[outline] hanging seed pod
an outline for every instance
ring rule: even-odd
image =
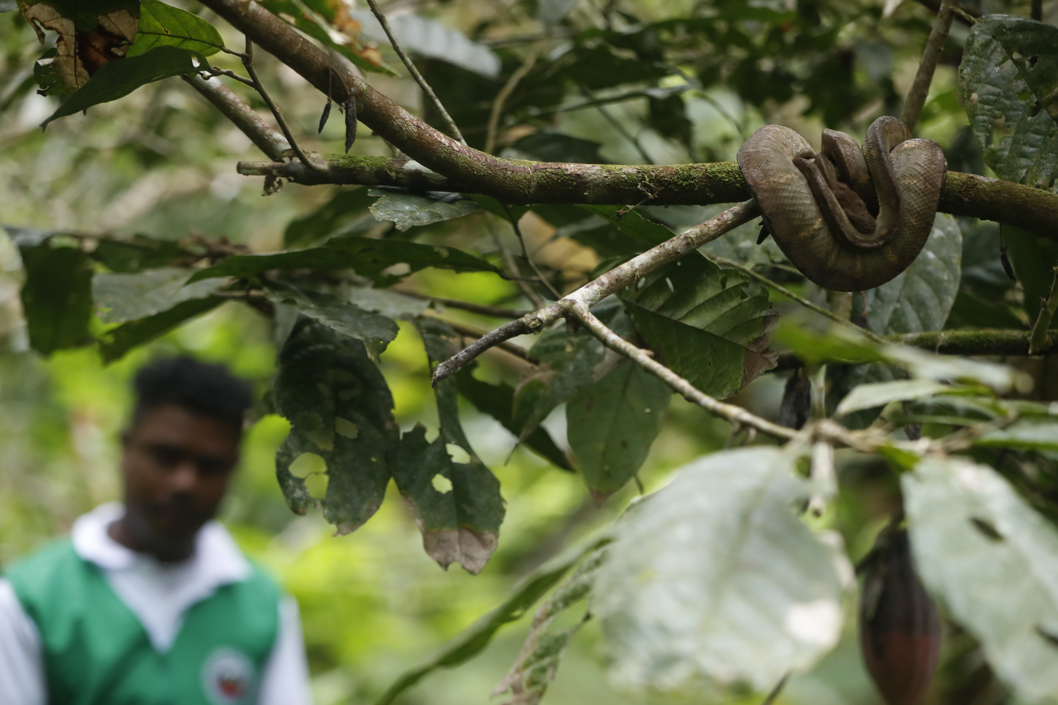
[[[935,605],[924,589],[914,569],[907,532],[902,529],[887,529],[880,535],[866,568],[860,607],[860,634],[861,648],[867,669],[888,705],[914,705],[919,702],[935,672],[940,651],[940,625]]]

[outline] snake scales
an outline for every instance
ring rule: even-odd
[[[762,211],[764,223],[785,255],[808,279],[826,288],[842,291],[861,291],[882,285],[904,271],[919,254],[931,231],[946,172],[946,163],[941,147],[931,140],[912,139],[909,129],[896,117],[879,117],[869,128],[861,151],[849,134],[825,129],[820,153],[816,153],[805,139],[789,128],[767,124],[751,135],[738,152],[737,161]]]

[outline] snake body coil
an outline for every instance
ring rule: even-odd
[[[825,288],[841,291],[860,291],[876,287],[896,277],[914,261],[930,235],[946,172],[946,162],[940,147],[932,140],[912,139],[908,128],[895,117],[880,117],[869,127],[862,151],[848,134],[825,129],[820,153],[816,153],[805,139],[789,128],[771,124],[758,129],[738,151],[737,161],[762,211],[764,222],[784,253],[807,278]]]

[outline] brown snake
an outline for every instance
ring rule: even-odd
[[[823,132],[822,150],[817,154],[805,139],[789,128],[770,124],[759,129],[742,145],[737,156],[738,164],[759,205],[764,222],[782,251],[807,278],[825,288],[841,291],[860,291],[876,287],[898,276],[914,261],[930,235],[946,173],[946,161],[939,145],[931,140],[913,139],[907,127],[896,118],[885,116],[874,121],[868,130],[862,150],[848,134],[828,129]]]

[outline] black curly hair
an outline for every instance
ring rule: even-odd
[[[252,393],[249,385],[243,380],[234,376],[225,365],[206,363],[185,355],[158,359],[142,367],[136,375],[134,383],[137,399],[132,419],[132,425],[138,423],[144,413],[160,406],[171,404],[200,415],[222,421],[241,433],[245,414],[252,403]]]

